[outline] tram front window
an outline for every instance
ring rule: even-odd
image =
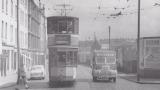
[[[59,29],[59,33],[64,33],[62,34],[66,33],[70,33],[70,34],[74,33],[73,27],[74,29],[73,25],[73,21],[59,21],[58,23],[59,27],[58,25]]]
[[[63,65],[66,66],[71,66],[76,65],[77,56],[75,55],[78,53],[71,51],[67,51],[69,52],[61,52],[57,53],[59,54],[59,64],[63,66]]]
[[[65,52],[60,52],[58,53],[59,57],[59,64],[63,66],[64,64],[65,66],[66,54]]]

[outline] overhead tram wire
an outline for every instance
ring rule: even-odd
[[[98,4],[97,5],[97,12],[95,18],[94,16],[94,20],[98,20],[96,19],[100,16],[105,16],[106,14],[102,11],[100,10],[109,9],[113,9],[113,7],[103,7],[102,4],[102,0],[99,0]]]
[[[102,0],[98,1],[100,0],[98,0],[97,5],[97,12],[95,17],[94,18],[95,21],[100,13],[101,6]]]
[[[132,10],[129,12],[125,11],[127,12],[122,12],[127,15],[133,14],[137,14],[139,12],[136,10]],[[158,8],[156,7],[154,5],[149,7],[139,9],[142,11],[146,11],[151,9]],[[160,6],[159,4],[158,6]]]
[[[124,15],[128,16],[126,15],[137,14],[139,12],[135,9],[136,10],[132,10],[128,12],[129,11],[120,11],[122,12],[118,14],[117,12],[117,15],[116,14],[114,15],[118,17],[119,16],[126,16]],[[156,3],[155,4],[149,7],[139,9],[142,11],[146,11],[157,7],[154,6],[160,6],[160,4]],[[109,17],[110,16],[106,17],[109,18]]]
[[[61,4],[56,4],[53,8],[49,8],[46,10],[52,11],[52,10],[58,13],[62,16],[67,16],[67,14],[71,12],[73,10],[73,6],[70,4],[66,4],[66,0],[62,0],[65,1]],[[70,3],[70,2],[69,1],[69,3]]]
[[[99,1],[101,2],[98,2],[98,13],[97,13],[95,18],[93,19],[97,20],[95,19],[99,16],[97,15],[102,15],[103,16],[108,15],[104,13],[101,13],[100,10],[102,9],[102,4],[101,6],[102,0]],[[124,10],[126,8],[122,7],[124,8],[114,7],[103,7],[104,8],[108,8],[106,9],[111,8],[115,10],[118,10],[123,9]],[[111,18],[117,18],[115,16]],[[108,14],[110,16],[112,14]],[[118,1],[121,2],[120,0]]]
[[[95,17],[94,18],[95,21],[99,16],[105,16],[105,13],[101,10],[108,9],[113,9],[113,7],[103,7],[102,4],[102,0],[98,0],[97,5],[97,12]]]
[[[99,4],[98,5],[98,13],[97,13],[95,18],[93,19],[97,20],[96,19],[99,15],[104,16],[108,19],[114,19],[120,16],[126,16],[134,14],[137,14],[138,12],[136,8],[132,10],[128,11],[125,11],[131,8],[134,8],[135,5],[134,4],[132,5],[131,1],[134,1],[132,0],[127,0],[128,4],[127,7],[111,7],[115,10],[119,10],[118,11],[117,13],[113,13],[109,14],[101,13],[100,11],[102,8],[102,4],[101,6],[102,0],[100,0]],[[146,11],[157,7],[160,7],[160,3],[156,2],[151,6],[139,9],[142,11]],[[121,0],[118,1],[121,2]]]

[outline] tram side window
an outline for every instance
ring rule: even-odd
[[[67,55],[67,60],[66,64],[69,65],[76,65],[77,61],[77,52],[71,51],[69,51]]]
[[[47,22],[48,23],[47,26],[48,30],[47,31],[48,34],[58,34],[56,33],[63,34],[78,34],[79,32],[79,28],[78,30],[79,26],[79,20],[75,19],[52,19],[54,20],[50,19],[52,20],[48,19]]]
[[[77,64],[78,58],[77,54],[78,54],[76,50],[74,53],[74,64]]]
[[[67,51],[67,56],[66,65],[72,65],[73,63],[72,64],[73,60],[73,54],[70,50],[68,53]]]

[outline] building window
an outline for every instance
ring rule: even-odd
[[[28,25],[28,14],[25,14],[25,26],[27,29]]]
[[[2,30],[1,34],[2,40],[4,37],[4,33],[3,35],[4,29],[4,22],[2,20],[2,27],[1,25]]]
[[[6,14],[8,14],[8,0],[6,0]]]
[[[25,45],[29,44],[28,43],[27,40],[28,42],[28,36],[27,38],[28,33],[26,33],[25,36]]]
[[[5,28],[6,26],[5,30],[6,28],[5,33],[5,39],[7,39],[7,22]]]
[[[7,62],[7,58],[2,57],[0,60],[1,60],[1,66],[0,64],[1,70],[1,76],[6,76],[6,68],[7,64],[6,66]],[[2,50],[2,54],[6,54],[6,50]]]
[[[25,0],[25,7],[27,10],[28,6],[28,0]]]
[[[14,38],[15,36],[15,42],[17,46],[17,28],[15,28],[15,34]]]
[[[20,9],[19,17],[20,21],[19,23],[23,26],[24,26],[24,12]]]
[[[13,25],[11,25],[10,27],[11,33],[10,31],[11,36],[10,37],[10,41],[13,42],[13,37],[14,39],[13,34]]]
[[[2,76],[2,57],[0,60],[0,76]]]
[[[20,2],[23,6],[25,2],[24,0],[20,0]]]
[[[4,0],[2,0],[2,12],[4,9]]]
[[[13,18],[13,0],[11,0],[11,15]]]
[[[17,5],[15,5],[15,18],[17,21]]]
[[[10,64],[9,59],[10,61],[9,55],[6,59],[7,63],[7,72],[9,70]],[[6,50],[6,54],[10,55],[10,54],[9,50]]]

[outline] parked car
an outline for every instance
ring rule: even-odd
[[[43,65],[35,65],[31,67],[30,75],[30,79],[45,79],[45,70]]]

